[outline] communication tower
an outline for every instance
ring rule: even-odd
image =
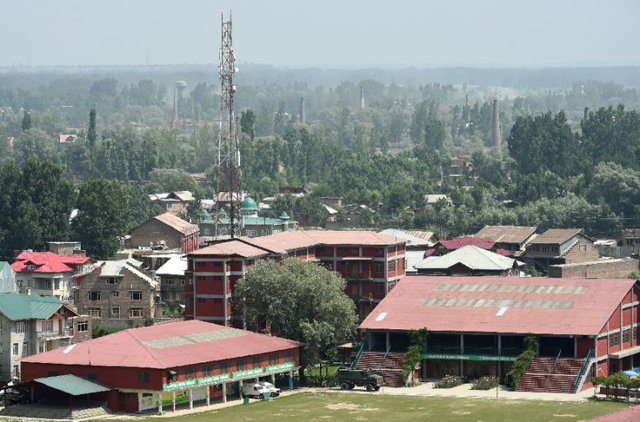
[[[234,75],[237,71],[235,53],[233,46],[232,31],[232,19],[230,14],[226,22],[223,14],[221,14],[221,38],[219,71],[220,85],[220,109],[219,132],[217,160],[216,165],[217,169],[216,180],[216,214],[215,225],[216,235],[218,235],[218,225],[222,204],[227,204],[229,209],[228,214],[230,223],[229,233],[232,238],[240,235],[240,224],[239,209],[242,198],[241,179],[241,167],[239,141],[237,134],[237,125],[234,113],[234,99],[236,88],[234,81]]]

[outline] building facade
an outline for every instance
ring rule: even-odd
[[[21,361],[23,381],[69,373],[113,389],[102,394],[100,398],[106,401],[111,410],[117,412],[166,411],[175,410],[177,396],[187,396],[190,408],[200,404],[209,405],[212,399],[225,401],[229,398],[238,396],[244,382],[273,377],[277,374],[288,374],[290,379],[293,371],[299,367],[299,344],[293,341],[199,321],[181,321],[148,327],[134,328],[81,343],[72,348],[60,349],[26,358]]]
[[[125,319],[153,319],[156,315],[156,304],[159,300],[159,287],[156,281],[140,269],[140,262],[131,260],[109,261],[99,262],[89,274],[85,276],[76,291],[75,303],[80,313],[88,315],[93,318],[118,320]]]
[[[155,272],[160,281],[160,295],[162,302],[170,306],[179,306],[185,304],[184,294],[185,290],[185,273],[187,270],[188,264],[186,256],[182,255],[176,255],[172,257]]]
[[[572,264],[576,263],[594,261],[598,260],[600,257],[598,250],[594,244],[593,240],[583,234],[581,229],[550,229],[536,237],[529,243],[523,256],[524,261],[547,274],[552,265]]]
[[[14,379],[21,379],[20,366],[21,359],[28,356],[62,347],[88,339],[91,335],[91,319],[86,317],[81,317],[71,308],[58,299],[51,296],[46,296],[19,294],[0,294],[0,379],[7,381]]]
[[[94,261],[84,255],[60,255],[50,252],[40,252],[22,251],[11,265],[16,273],[16,281],[19,291],[25,293],[32,292],[44,296],[53,296],[63,301],[73,301],[73,289],[76,284],[76,278],[90,271],[90,265]]]
[[[257,259],[280,259],[291,257],[314,262],[340,274],[347,282],[346,292],[356,303],[359,315],[363,317],[388,293],[405,273],[405,240],[372,232],[326,231],[296,231],[269,236],[253,238],[244,237],[231,241],[212,245],[189,254],[185,288],[185,318],[190,319],[203,319],[227,325],[237,325],[241,323],[241,316],[232,314],[230,300],[233,296],[234,286],[255,263]]]
[[[177,249],[185,253],[191,252],[199,247],[199,229],[197,225],[194,225],[168,212],[150,219],[136,228],[132,229],[128,237],[125,242],[125,247],[130,248],[147,248],[170,249]]]

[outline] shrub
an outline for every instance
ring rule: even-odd
[[[516,359],[513,364],[512,368],[509,373],[509,386],[516,388],[520,382],[522,378],[537,355],[538,339],[536,336],[530,335],[524,338],[525,349]]]
[[[480,378],[479,378],[477,382],[473,385],[472,390],[490,390],[496,388],[499,384],[498,378],[491,376],[484,376]]]
[[[434,384],[434,388],[452,388],[463,384],[464,382],[464,378],[459,376],[453,375],[446,375],[445,377],[438,381]]]

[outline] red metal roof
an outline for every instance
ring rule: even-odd
[[[74,272],[75,266],[84,264],[92,260],[89,257],[76,255],[72,256],[66,256],[48,252],[35,252],[23,251],[17,256],[16,261],[11,264],[14,271],[19,272],[55,273]],[[27,270],[26,267],[29,262],[36,266],[36,270]]]
[[[475,234],[478,237],[491,239],[497,243],[512,243],[523,244],[535,233],[536,227],[516,226],[493,226],[487,225]]]
[[[223,326],[203,321],[192,320],[168,323],[146,327],[129,329],[88,341],[23,358],[22,363],[42,363],[66,365],[121,367],[131,367],[165,369],[230,359],[291,349],[299,346],[298,342]]]
[[[530,243],[533,244],[549,244],[558,245],[563,243],[567,241],[576,235],[582,232],[582,229],[578,228],[571,228],[567,229],[549,229],[543,233],[534,238]]]
[[[253,238],[245,237],[240,238],[241,241],[260,248],[276,253],[287,253],[288,251],[320,245],[330,245],[379,246],[384,246],[405,244],[406,240],[401,238],[368,231],[332,231],[311,230],[307,231],[290,231],[272,235]]]
[[[507,277],[447,277],[407,276],[402,279],[369,315],[359,327],[365,329],[402,330],[426,328],[432,331],[447,332],[462,332],[569,335],[597,335],[636,282],[632,279],[570,279]]]
[[[486,238],[474,237],[466,236],[462,236],[449,240],[442,240],[437,243],[441,245],[445,248],[449,250],[455,250],[468,245],[476,246],[483,249],[491,249],[496,244],[493,240]]]
[[[227,256],[232,256],[237,255],[246,258],[265,256],[269,254],[266,251],[237,240],[230,240],[230,241],[214,244],[192,252],[188,255],[193,256],[213,256],[211,255],[220,256],[218,255]]]

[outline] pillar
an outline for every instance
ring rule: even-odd
[[[207,386],[206,389],[206,405],[209,406],[210,404],[210,396],[211,386]]]
[[[223,403],[226,403],[227,401],[227,394],[226,383],[223,383],[222,386],[222,397]]]
[[[271,382],[271,383],[275,385],[275,374],[271,374],[270,378]]]
[[[175,391],[172,391],[172,407],[174,413],[176,410],[176,395]]]
[[[464,354],[464,335],[462,334],[460,334],[460,354]],[[460,376],[463,376],[464,368],[463,369],[464,361],[461,359],[459,363],[460,371]]]
[[[162,396],[162,392],[159,392],[158,395],[158,414],[163,414]]]
[[[496,368],[496,375],[498,379],[498,381],[500,381],[501,375],[501,369],[502,363],[501,361],[497,361]],[[498,355],[501,356],[502,354],[502,343],[501,341],[502,339],[500,334],[498,334],[497,341],[498,351]]]
[[[288,381],[289,385],[289,390],[293,390],[293,371],[289,371],[289,377]]]
[[[390,333],[388,332],[386,332],[386,338],[385,353],[390,347]]]
[[[190,388],[188,389],[189,401],[189,409],[193,409],[193,392],[192,388]]]

